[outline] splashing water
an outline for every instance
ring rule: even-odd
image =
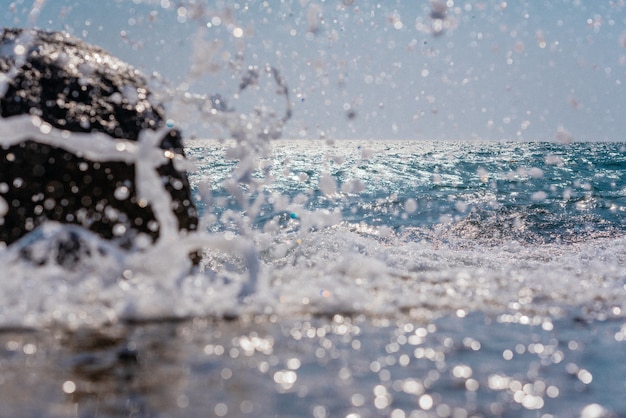
[[[135,164],[137,195],[151,205],[162,230],[157,240],[126,250],[80,227],[48,222],[0,252],[0,346],[4,357],[0,399],[8,414],[60,416],[178,415],[391,416],[617,416],[624,413],[624,356],[626,297],[625,261],[626,147],[623,143],[573,142],[514,142],[278,140],[295,110],[288,82],[274,65],[244,65],[241,56],[232,59],[231,95],[194,93],[192,82],[221,66],[202,55],[202,42],[198,41],[189,80],[175,85],[155,74],[150,79],[156,95],[169,105],[171,118],[161,131],[144,131],[136,142],[97,133],[67,133],[31,115],[0,119],[0,145],[7,147],[30,138],[99,161],[119,161]],[[188,172],[201,216],[199,230],[179,234],[170,198],[156,169],[167,161]],[[415,27],[441,39],[463,22],[453,2],[432,2]],[[217,139],[189,138],[184,145],[188,160],[158,147],[165,130],[196,121],[211,125]],[[306,22],[313,37],[323,33],[321,6],[312,6]],[[64,264],[59,243],[77,243],[71,265]],[[200,13],[203,25],[227,22],[228,15]],[[25,399],[18,387],[28,387],[41,394],[39,402]],[[398,31],[407,26],[399,14],[389,14],[392,27]],[[200,265],[193,266],[188,254],[202,250]],[[190,4],[178,13],[178,19],[191,19]],[[223,23],[231,33],[243,36],[243,28]],[[10,207],[0,200],[0,214]]]
[[[1,255],[7,267],[4,273],[7,301],[3,308],[5,326],[39,327],[50,322],[59,322],[71,326],[102,324],[134,316],[188,316],[191,312],[171,312],[155,310],[148,305],[164,306],[164,299],[175,289],[182,290],[184,285],[178,288],[176,278],[180,280],[189,275],[190,266],[187,254],[203,247],[217,246],[235,254],[242,252],[249,272],[249,282],[245,288],[254,288],[258,268],[254,250],[250,245],[238,239],[225,240],[208,234],[190,234],[186,237],[179,237],[177,223],[171,210],[171,201],[156,170],[166,158],[181,158],[157,147],[163,132],[144,131],[137,142],[113,140],[105,135],[96,133],[85,134],[59,130],[33,116],[20,116],[3,119],[0,141],[6,147],[28,139],[34,139],[43,144],[61,147],[95,161],[122,161],[135,164],[137,189],[140,198],[152,205],[157,219],[161,225],[161,235],[153,246],[140,253],[126,253],[94,235],[77,227],[49,223],[7,250]],[[68,271],[42,259],[39,264],[19,257],[26,250],[46,257],[55,255],[48,253],[56,237],[63,234],[74,234],[89,245],[81,255],[79,268]],[[137,295],[145,290],[156,285],[154,300],[145,300]],[[29,300],[19,293],[32,289],[42,288],[42,292]],[[178,307],[191,305],[185,302]]]
[[[234,142],[190,140],[186,151],[196,166],[158,147],[161,131],[144,131],[137,142],[114,140],[103,134],[63,132],[32,115],[2,119],[2,145],[8,146],[30,138],[52,146],[60,146],[96,161],[122,161],[136,165],[137,194],[151,205],[163,229],[158,241],[138,252],[125,252],[80,229],[51,224],[36,233],[43,241],[29,237],[2,253],[10,280],[3,282],[8,296],[1,316],[6,327],[38,327],[54,322],[74,327],[155,318],[238,315],[364,313],[387,316],[407,313],[418,318],[430,318],[449,312],[483,310],[492,312],[513,307],[513,316],[556,314],[581,305],[593,310],[598,303],[619,309],[623,307],[622,242],[624,196],[619,160],[624,158],[623,145],[477,144],[471,147],[440,143],[370,142],[366,143],[278,142],[272,151],[263,120],[236,133]],[[179,169],[189,169],[202,214],[201,229],[179,237],[169,198],[155,169],[171,158]],[[50,263],[34,263],[19,259],[24,250],[45,255],[58,234],[76,234],[92,248],[77,271],[66,271]],[[242,117],[234,112],[211,112],[228,129]],[[205,255],[199,269],[191,272],[187,253],[203,249]],[[17,295],[35,287],[41,291],[26,299]],[[570,294],[573,283],[587,292]],[[587,275],[591,262],[598,275]],[[600,176],[587,177],[589,166]],[[599,276],[603,286],[591,291]]]

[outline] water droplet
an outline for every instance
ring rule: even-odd
[[[71,394],[75,392],[76,390],[76,384],[72,381],[68,381],[70,380],[66,381],[65,381],[62,386],[63,392],[67,394]]]
[[[119,188],[118,186],[114,192],[114,197],[118,200],[125,200],[129,197],[130,193],[130,190],[125,186],[120,186]]]
[[[414,199],[410,198],[405,202],[405,211],[410,214],[415,212],[417,209],[417,203]]]
[[[420,407],[424,410],[428,410],[432,408],[434,404],[434,403],[433,399],[431,395],[425,394],[420,397],[418,403]]]
[[[115,225],[114,226],[112,231],[114,236],[121,236],[125,234],[127,229],[126,226],[120,223],[119,223]]]

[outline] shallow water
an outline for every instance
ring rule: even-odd
[[[1,392],[4,416],[307,416],[394,417],[411,416],[455,417],[478,416],[622,416],[626,408],[624,397],[624,343],[626,328],[623,319],[589,322],[574,315],[554,321],[551,327],[502,323],[496,319],[473,313],[465,318],[447,317],[426,324],[404,319],[376,320],[338,315],[332,317],[299,319],[257,319],[250,321],[217,321],[197,319],[180,323],[166,322],[121,326],[90,332],[67,333],[50,330],[33,333],[4,332],[1,337],[3,357]],[[615,411],[615,415],[591,413],[600,409],[595,403]]]
[[[626,189],[624,144],[491,143],[351,141],[274,141],[269,152],[261,149],[252,166],[242,169],[242,160],[229,158],[234,142],[189,141],[186,151],[197,167],[190,177],[203,213],[203,232],[139,254],[127,254],[84,232],[74,231],[96,250],[71,272],[49,261],[42,266],[25,263],[11,247],[0,254],[8,279],[1,282],[2,416],[375,416],[583,416],[626,415],[626,373],[624,360],[626,295],[624,217]],[[68,228],[49,224],[39,238],[19,244],[49,255],[51,241]],[[186,248],[199,243],[206,249],[200,268],[189,273]]]

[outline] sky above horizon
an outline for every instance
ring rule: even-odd
[[[238,90],[249,66],[271,66],[279,71],[288,88],[293,114],[282,133],[285,138],[471,140],[599,140],[626,141],[626,7],[623,0],[533,2],[529,1],[368,1],[362,0],[306,1],[210,1],[136,0],[89,2],[58,0],[0,1],[0,18],[4,27],[35,27],[48,30],[63,30],[106,49],[148,74],[157,72],[181,94],[220,95],[236,112],[253,112],[255,108],[281,117],[287,107],[273,78],[263,77],[257,89]],[[214,120],[173,105],[172,115],[189,135],[212,137]]]

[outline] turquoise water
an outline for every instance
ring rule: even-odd
[[[445,222],[481,224],[481,236],[514,234],[525,240],[544,242],[554,240],[581,239],[586,233],[613,232],[623,231],[626,202],[626,181],[623,170],[626,165],[626,143],[590,143],[562,144],[539,142],[485,143],[398,141],[337,141],[329,145],[322,141],[284,141],[278,143],[270,161],[275,182],[262,189],[267,195],[275,192],[292,197],[299,194],[306,195],[305,208],[311,210],[322,208],[340,212],[343,221],[378,226],[384,225],[396,230],[406,227],[429,227]],[[200,164],[211,164],[210,174],[218,187],[234,166],[221,158],[219,148],[207,150],[191,146],[189,154],[200,158]],[[327,175],[334,193],[326,193],[317,186],[322,175]],[[256,222],[261,224],[276,214],[270,204]],[[242,208],[231,199],[223,208],[236,210]],[[228,192],[215,186],[217,196],[227,197]]]
[[[142,258],[114,250],[87,233],[84,240],[107,250],[85,260],[80,270],[67,272],[54,265],[30,266],[8,249],[0,255],[11,280],[3,282],[0,399],[3,416],[98,416],[463,417],[475,416],[572,417],[622,416],[626,414],[626,333],[625,144],[616,143],[480,143],[400,141],[274,141],[256,149],[250,160],[235,152],[248,144],[197,140],[187,142],[187,154],[196,166],[190,176],[202,213],[204,256],[199,268],[190,272],[183,260],[185,236],[165,253],[148,251]],[[44,243],[61,226],[37,239]]]

